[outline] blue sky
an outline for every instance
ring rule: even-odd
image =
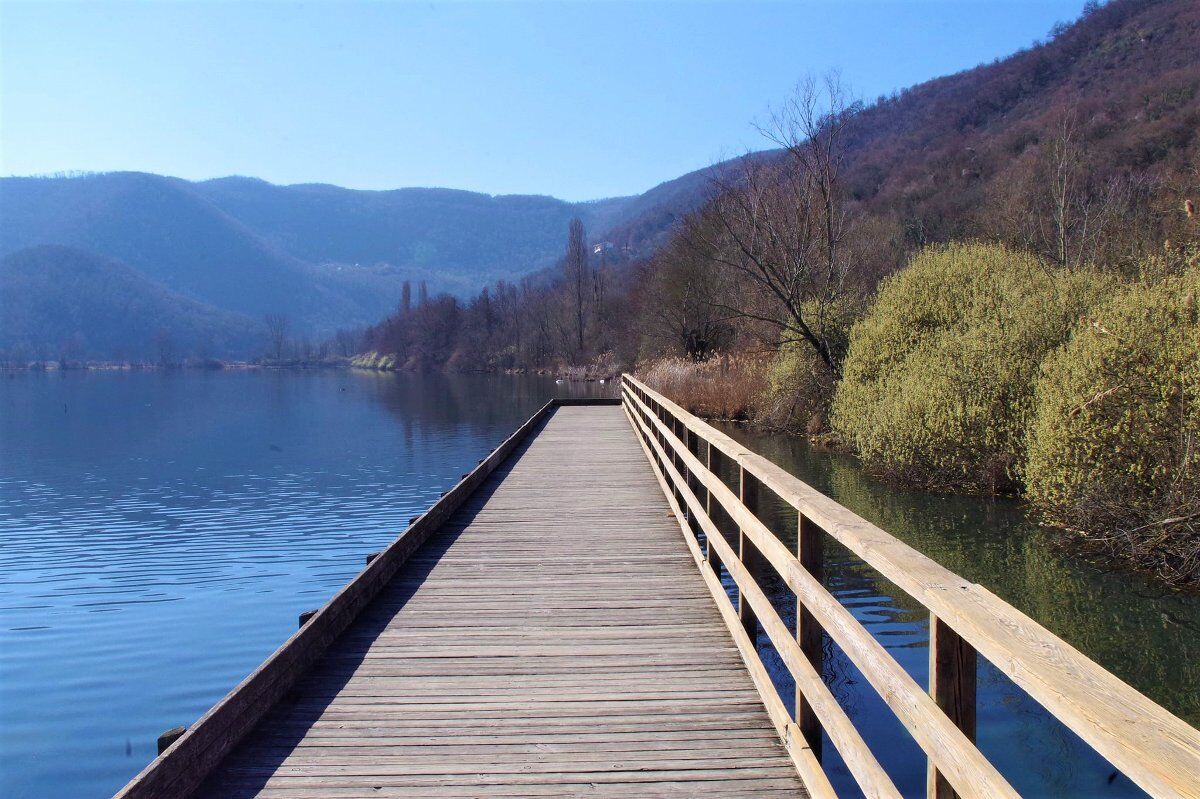
[[[751,126],[803,76],[837,69],[862,100],[1002,56],[1044,37],[1054,22],[1076,18],[1083,0],[928,0],[752,2],[562,2],[553,4],[402,2],[0,2],[0,174],[35,174],[68,170],[139,170],[199,179],[232,174],[253,175],[277,183],[323,182],[358,188],[445,186],[495,193],[549,194],[573,200],[629,194],[761,144]]]

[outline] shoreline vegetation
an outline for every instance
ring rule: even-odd
[[[342,369],[351,367],[350,358],[331,358],[315,360],[290,360],[278,362],[263,360],[228,360],[212,358],[190,358],[175,362],[110,360],[48,361],[33,361],[0,365],[0,370],[11,373],[22,372],[65,372],[172,371],[179,370],[202,371],[244,371],[274,369]]]
[[[1061,95],[987,126],[940,131],[948,164],[965,155],[964,167],[899,192],[878,159],[877,120],[915,110],[904,96],[865,107],[833,76],[805,81],[758,127],[772,149],[728,161],[715,170],[708,202],[674,220],[653,256],[616,268],[603,242],[589,246],[580,219],[572,220],[557,275],[489,287],[468,301],[406,289],[396,312],[358,336],[359,353],[403,369],[596,368],[629,369],[698,416],[748,422],[853,452],[867,471],[896,484],[937,492],[1019,497],[1039,523],[1058,530],[1065,546],[1083,556],[1143,572],[1176,589],[1200,590],[1200,332],[1195,301],[1200,287],[1200,135],[1200,81],[1180,83],[1169,117],[1190,120],[1188,128],[1112,125],[1114,109],[1127,116],[1147,113],[1144,97],[1123,83],[1104,80],[1105,98]],[[1107,55],[1082,67],[1076,55],[1123,41],[1137,14],[1167,11],[1127,0],[1096,7],[1035,52],[1069,84],[1093,76]],[[974,71],[977,86],[1020,95],[1031,64],[1023,55]]]

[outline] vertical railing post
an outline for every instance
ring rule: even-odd
[[[974,743],[976,733],[976,650],[947,624],[931,614],[930,620],[929,663],[930,695],[950,720]],[[927,799],[957,799],[958,795],[930,761],[927,772]]]
[[[685,486],[690,484],[691,476],[684,457],[675,447],[679,443],[684,443],[687,429],[683,421],[672,414],[672,424],[671,428],[677,441],[670,450],[674,455],[675,465],[683,481],[684,486],[676,486],[676,498],[690,526],[691,522],[691,511],[684,498]]]
[[[685,428],[685,440],[687,451],[699,461],[699,436],[689,428]],[[687,487],[694,497],[700,500],[700,481],[690,468],[687,473]],[[691,530],[694,537],[700,528],[699,520],[692,519]],[[691,519],[691,513],[688,518]]]
[[[740,561],[749,574],[752,581],[761,586],[762,569],[760,563],[761,557],[753,544],[748,538],[744,529],[739,528],[739,544],[738,553]],[[759,504],[759,481],[743,467],[739,464],[739,498],[743,506],[753,515],[757,515]],[[751,641],[756,643],[758,632],[758,621],[740,588],[737,593],[738,615]]]
[[[797,536],[797,555],[800,565],[819,581],[823,580],[823,553],[822,530],[802,513],[799,516]],[[822,674],[823,664],[823,631],[813,615],[797,596],[796,603],[796,636],[801,649],[818,675]],[[810,703],[797,684],[795,696],[795,718],[799,731],[818,761],[821,757],[822,730],[819,720]]]
[[[706,461],[708,470],[716,479],[721,480],[722,462],[722,454],[720,450],[713,446],[711,442],[707,442],[707,454]],[[721,562],[716,550],[711,542],[706,543],[706,558],[713,571],[719,579],[721,572]],[[706,488],[706,511],[709,518],[720,534],[720,529],[714,516],[715,507],[718,503],[711,491]]]

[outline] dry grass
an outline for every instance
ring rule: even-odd
[[[559,377],[572,381],[593,381],[600,380],[615,381],[623,371],[619,362],[611,352],[606,352],[597,356],[589,363],[582,365],[565,365],[558,368],[555,373]]]
[[[718,356],[702,363],[680,358],[665,358],[650,362],[638,370],[638,375],[645,383],[696,415],[710,419],[753,420],[762,406],[770,361],[768,357],[743,353]]]

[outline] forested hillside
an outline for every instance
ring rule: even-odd
[[[996,231],[1037,241],[1040,235],[1012,212],[1047,198],[1055,176],[1072,180],[1080,202],[1120,207],[1123,213],[1141,197],[1153,195],[1157,202],[1137,224],[1156,229],[1178,223],[1180,203],[1197,185],[1196,143],[1200,117],[1200,4],[1183,0],[1123,0],[1102,5],[1090,2],[1078,22],[1054,29],[1044,43],[997,62],[922,84],[864,110],[847,134],[847,190],[873,212],[894,218],[906,242],[917,244]]]
[[[287,317],[292,333],[316,339],[378,319],[398,304],[405,281],[462,296],[499,279],[513,280],[554,265],[570,218],[579,214],[599,233],[642,208],[629,197],[574,204],[541,196],[496,196],[446,189],[350,190],[328,185],[276,186],[257,179],[234,177],[196,183],[144,173],[114,173],[69,177],[0,179],[0,256],[38,245],[61,245],[125,263],[153,283],[212,307],[262,320],[267,315]],[[27,331],[48,353],[66,342],[55,339],[57,324],[41,335]],[[115,350],[92,347],[91,352],[114,358]],[[0,340],[0,349],[15,343]]]
[[[1048,32],[1047,40],[999,61],[921,84],[863,105],[844,130],[842,183],[849,199],[888,224],[889,239],[901,251],[932,242],[999,232],[1043,245],[1047,233],[1020,216],[1033,203],[1049,214],[1053,147],[1058,144],[1059,167],[1068,167],[1080,202],[1122,213],[1153,194],[1154,207],[1134,223],[1156,230],[1178,221],[1179,204],[1197,186],[1196,142],[1200,119],[1200,4],[1183,0],[1123,0],[1106,4],[1088,3],[1081,19]],[[647,255],[665,240],[664,231],[710,197],[713,178],[741,171],[735,161],[691,173],[639,196],[606,235]],[[781,154],[770,146],[756,158],[768,162]]]
[[[766,149],[683,176],[590,216],[580,213],[590,240],[614,244],[600,256],[590,252],[588,347],[568,346],[572,300],[562,258],[551,273],[559,280],[558,292],[506,282],[479,299],[508,315],[489,328],[491,345],[479,347],[479,331],[463,332],[469,347],[442,341],[437,348],[472,366],[548,366],[611,351],[625,364],[662,351],[699,356],[750,333],[733,322],[757,318],[771,347],[785,340],[816,340],[835,357],[846,345],[846,325],[881,280],[922,246],[964,239],[998,240],[1064,266],[1098,262],[1129,270],[1168,240],[1178,245],[1196,237],[1184,203],[1200,194],[1200,5],[1186,0],[1119,0],[1105,5],[1089,4],[1079,20],[1050,32],[1048,40],[1002,60],[925,83],[865,106],[837,81],[812,84],[781,102],[762,126]],[[823,289],[812,283],[820,269],[790,277],[771,263],[808,264],[822,246],[830,250]],[[805,226],[822,214],[804,198],[811,191],[827,191],[835,229],[822,234]],[[816,302],[815,322],[802,321],[804,306]],[[429,365],[427,353],[400,361]]]
[[[25,357],[71,361],[92,358],[118,358],[174,365],[185,355],[216,357],[217,353],[250,356],[258,353],[263,335],[260,321],[226,312],[171,292],[125,264],[66,247],[45,245],[15,252],[0,259],[0,341],[7,342],[9,359],[22,352]],[[52,349],[43,343],[47,340],[57,344]]]
[[[377,320],[399,307],[406,282],[461,299],[488,284],[493,297],[530,294],[524,338],[463,351],[456,364],[542,366],[613,350],[626,360],[654,349],[666,322],[649,318],[639,327],[624,322],[648,296],[659,309],[676,273],[656,253],[679,250],[679,234],[721,189],[766,181],[788,164],[785,146],[798,144],[783,97],[774,119],[764,123],[763,151],[681,176],[637,196],[577,204],[536,196],[491,196],[445,189],[357,191],[322,185],[276,186],[244,177],[196,183],[134,172],[64,178],[0,179],[0,255],[41,244],[60,244],[120,261],[181,296],[250,318],[285,317],[295,337],[321,338]],[[1189,230],[1179,209],[1197,186],[1196,132],[1200,119],[1200,7],[1186,0],[1120,0],[1101,6],[1091,4],[1079,21],[1051,32],[1046,41],[1005,59],[914,87],[864,106],[847,91],[842,97],[837,158],[836,197],[846,210],[848,254],[856,263],[853,293],[861,295],[923,245],[966,238],[995,239],[1039,253],[1061,264],[1100,258],[1131,263],[1160,241],[1185,241]],[[593,304],[613,323],[594,323],[584,352],[567,351],[555,304],[540,294],[562,275],[561,258],[569,220],[582,220],[588,245],[608,245],[601,258],[590,252],[589,268],[606,278],[591,288]],[[659,277],[621,298],[613,288],[632,283],[638,272]],[[40,343],[49,350],[61,344],[48,334]]]

